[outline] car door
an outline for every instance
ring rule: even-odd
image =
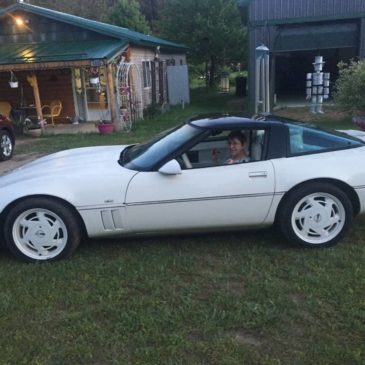
[[[273,166],[270,161],[258,161],[249,163],[237,164],[183,170],[181,174],[171,175],[165,175],[159,172],[140,172],[135,175],[129,184],[126,196],[126,207],[128,223],[132,231],[147,232],[170,230],[187,230],[247,226],[257,225],[263,222],[269,210],[274,194],[275,183]]]

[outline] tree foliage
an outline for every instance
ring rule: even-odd
[[[163,0],[139,0],[140,7],[141,11],[145,16],[150,25],[154,24],[159,18],[160,17],[160,13],[163,7],[165,1]]]
[[[150,28],[144,16],[140,10],[139,3],[134,0],[118,0],[116,5],[108,12],[106,17],[103,20],[115,25],[124,27],[147,34],[151,32]]]
[[[108,10],[112,6],[116,3],[117,0],[83,0],[75,1],[53,0],[34,0],[28,1],[24,0],[24,2],[29,2],[30,4],[47,8],[71,14],[90,19],[101,20],[104,15]],[[0,1],[0,3],[6,3],[6,1]],[[14,4],[14,0],[10,1]]]
[[[165,37],[187,45],[190,50],[189,54],[192,62],[196,64],[200,64],[205,63],[209,68],[209,82],[212,86],[218,67],[244,61],[247,47],[246,40],[246,30],[242,24],[237,5],[236,0],[166,0],[161,20],[160,27]]]
[[[334,99],[337,104],[344,109],[356,114],[365,113],[365,60],[358,61],[352,61],[348,64],[341,62],[339,65],[339,77],[336,82],[335,87]]]
[[[76,2],[75,1],[53,0],[32,0],[31,4],[36,5],[79,16],[90,19],[107,22],[134,30],[146,33],[150,32],[149,26],[144,16],[141,12],[139,2],[135,0],[80,0]],[[146,11],[150,11],[153,16],[156,16],[158,1],[156,0],[149,0],[148,2],[140,0],[140,2],[144,4],[144,8]],[[0,4],[5,1],[7,0],[0,0]]]

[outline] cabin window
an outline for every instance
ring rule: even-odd
[[[151,86],[152,83],[151,78],[151,61],[142,61],[143,76],[143,80],[144,88],[152,87]]]

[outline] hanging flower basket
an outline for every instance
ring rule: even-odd
[[[18,81],[14,73],[11,70],[10,75],[10,79],[9,84],[11,88],[18,88]]]
[[[94,84],[94,85],[99,83],[99,77],[97,76],[91,76],[89,79],[90,84]]]
[[[99,69],[95,67],[90,67],[92,68],[88,69],[89,79],[90,84],[91,84],[95,85],[99,83],[100,79]]]

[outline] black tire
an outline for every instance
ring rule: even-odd
[[[12,137],[8,131],[4,130],[0,130],[0,161],[4,161],[9,159],[12,157],[14,146],[14,142]]]
[[[354,214],[352,203],[346,194],[338,187],[329,183],[314,182],[303,185],[292,191],[286,195],[279,209],[277,222],[281,231],[290,243],[306,247],[326,247],[334,245],[345,235],[352,223]]]
[[[27,262],[40,262],[61,260],[70,257],[79,244],[82,236],[81,222],[72,209],[65,204],[54,199],[43,197],[33,197],[22,201],[12,207],[5,218],[4,227],[4,232],[5,244],[16,257]]]

